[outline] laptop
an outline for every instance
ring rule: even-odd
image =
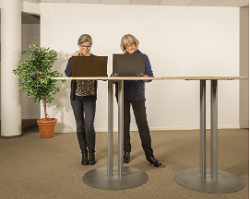
[[[95,77],[106,76],[107,78],[107,66],[108,56],[72,56],[72,77],[92,77],[97,76]]]
[[[116,76],[144,76],[145,74],[145,67],[146,55],[144,54],[113,54],[113,75]]]

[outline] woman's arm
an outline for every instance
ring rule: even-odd
[[[69,58],[65,71],[66,76],[71,77],[72,75],[72,58]]]
[[[149,77],[147,76],[152,77],[153,77],[153,71],[152,71],[150,62],[148,57],[146,54],[145,68],[145,76],[143,77]],[[144,82],[150,82],[153,80],[144,80]]]

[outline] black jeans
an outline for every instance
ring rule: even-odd
[[[85,132],[88,134],[90,134],[95,133],[94,126],[94,122],[96,106],[96,100],[92,98],[76,96],[74,100],[71,100],[71,104],[73,109],[76,121],[77,128],[77,132]],[[84,116],[85,114],[85,118]]]
[[[151,139],[148,125],[146,112],[145,101],[127,100],[125,98],[124,103],[124,151],[129,152],[131,151],[130,134],[130,124],[131,120],[130,115],[130,106],[131,104],[134,112],[134,113],[139,132],[140,137],[142,146],[146,156],[148,157],[152,157],[153,155],[153,151],[151,147]]]

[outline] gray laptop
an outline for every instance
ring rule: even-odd
[[[108,56],[72,56],[72,77],[90,77],[97,76],[95,77],[106,76],[107,78],[107,66]]]
[[[145,74],[145,65],[146,55],[144,54],[113,54],[113,75],[116,76],[144,76]]]

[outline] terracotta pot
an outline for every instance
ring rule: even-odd
[[[41,118],[43,119],[39,119],[38,118],[37,123],[39,127],[40,135],[43,138],[49,138],[53,137],[55,127],[57,120],[58,119],[52,118],[48,118],[48,120],[45,120],[45,118]]]

